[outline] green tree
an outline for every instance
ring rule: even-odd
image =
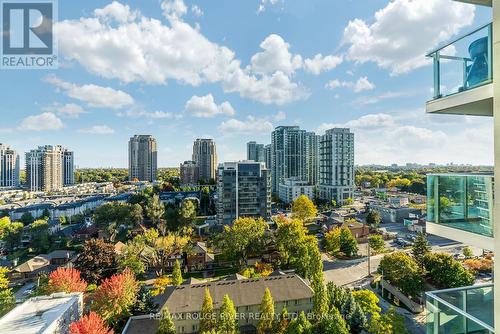
[[[357,303],[358,303],[365,314],[370,314],[372,315],[381,311],[381,308],[378,306],[379,300],[375,293],[370,290],[360,290],[356,291],[353,291],[352,294]]]
[[[321,318],[319,322],[314,326],[313,332],[316,334],[347,334],[351,333],[346,322],[340,313],[335,307],[329,313],[327,317]]]
[[[178,260],[176,260],[174,264],[172,275],[172,284],[175,286],[179,286],[181,285],[183,281],[181,269],[180,264]]]
[[[210,332],[216,328],[216,319],[214,310],[213,301],[209,289],[205,288],[204,300],[202,306],[200,314],[201,317],[200,322],[200,327],[199,331],[202,333]]]
[[[317,215],[318,210],[312,201],[305,195],[301,195],[293,201],[292,206],[292,213],[293,217],[302,221],[305,222],[315,218]]]
[[[260,307],[259,320],[257,328],[257,334],[274,334],[273,330],[274,314],[274,302],[270,290],[266,288]]]
[[[354,201],[353,199],[349,197],[350,198],[345,199],[344,201],[344,205],[351,205],[355,202]]]
[[[415,260],[418,264],[421,269],[425,268],[424,267],[424,259],[426,255],[430,253],[431,249],[425,234],[423,233],[418,233],[417,237],[415,239],[414,243],[412,247],[412,255]]]
[[[287,328],[289,324],[289,316],[286,307],[283,307],[283,308],[280,314],[276,320],[273,333],[276,334],[285,334]]]
[[[367,215],[366,218],[366,222],[369,226],[373,227],[377,227],[379,226],[381,222],[381,218],[379,212],[378,212],[374,210],[370,210]]]
[[[2,240],[5,242],[5,246],[9,251],[13,251],[13,250],[21,245],[21,238],[24,226],[23,223],[17,222],[13,222],[8,225],[4,231]]]
[[[156,334],[176,334],[176,329],[170,313],[167,307],[164,307],[161,312],[161,317],[158,328],[156,332]]]
[[[425,269],[429,278],[437,287],[445,289],[448,288],[453,288],[472,285],[474,282],[474,275],[468,270],[463,267],[461,263],[453,258],[453,256],[445,253],[429,253],[424,258]]]
[[[423,288],[423,281],[417,262],[407,254],[403,252],[393,252],[395,253],[385,255],[382,259],[378,268],[378,272],[382,274],[384,279],[400,289],[405,294],[411,296],[418,296],[421,292]]]
[[[49,240],[49,226],[47,220],[37,220],[31,224],[30,227],[31,246],[40,252],[45,252],[49,249],[50,245]]]
[[[219,331],[223,334],[236,334],[238,329],[237,325],[236,316],[236,312],[233,301],[229,298],[228,294],[224,295],[222,304],[220,308],[219,318],[217,326]]]
[[[356,301],[351,293],[348,293],[345,301],[340,310],[344,318],[349,326],[351,333],[361,333],[368,326],[366,317],[360,305]]]
[[[297,318],[292,319],[285,333],[288,334],[310,334],[312,329],[312,325],[311,324],[307,318],[304,312],[302,311]]]
[[[10,311],[15,305],[15,300],[14,295],[12,291],[8,286],[9,282],[6,275],[9,271],[7,267],[0,267],[0,317]]]
[[[348,257],[357,256],[358,249],[358,245],[357,242],[349,228],[345,227],[342,227],[340,233],[340,251]]]
[[[325,234],[325,248],[328,253],[332,255],[337,255],[340,251],[340,228],[336,227]]]
[[[385,247],[385,243],[383,238],[381,235],[375,234],[376,235],[371,235],[368,239],[369,246],[376,252],[379,253],[384,251]]]
[[[467,246],[462,249],[462,254],[467,258],[473,257],[473,253],[470,247]]]
[[[143,256],[143,254],[145,247],[144,243],[137,242],[136,240],[129,240],[125,245],[121,251],[116,257],[116,261],[119,269],[121,271],[125,270],[125,268],[129,268],[136,276],[143,274],[146,270],[146,262]]]
[[[155,226],[158,226],[165,212],[165,208],[163,204],[161,203],[158,195],[153,195],[148,201],[145,210],[147,216]]]
[[[30,212],[27,212],[23,213],[20,220],[24,225],[25,226],[27,226],[34,222],[35,219],[34,218]]]
[[[179,214],[181,220],[182,226],[187,226],[193,221],[196,216],[196,212],[197,208],[195,202],[191,200],[184,200],[181,205],[180,211]]]

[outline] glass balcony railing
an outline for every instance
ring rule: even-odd
[[[426,293],[426,333],[429,334],[494,334],[494,289],[492,284],[467,287],[434,291]]]
[[[461,92],[474,88],[492,81],[492,24],[489,23],[452,41],[436,50],[429,53],[427,56],[433,58],[434,66],[434,93],[433,98],[435,99]]]
[[[493,237],[493,176],[484,174],[427,174],[427,221],[433,223],[478,234],[489,237]]]

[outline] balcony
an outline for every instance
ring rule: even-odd
[[[493,250],[493,176],[485,174],[427,174],[427,222],[426,227],[427,233],[433,234],[485,249]]]
[[[492,71],[493,67],[492,54],[492,24],[490,23],[478,28],[429,53],[427,57],[433,58],[434,72],[433,98],[425,104],[427,113],[472,115],[481,116],[493,116],[493,80]]]
[[[429,334],[494,334],[494,319],[494,289],[492,284],[486,284],[467,287],[434,291],[426,293],[426,333]]]

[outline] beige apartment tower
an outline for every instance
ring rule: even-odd
[[[136,179],[140,181],[146,181],[153,182],[157,177],[157,143],[155,138],[150,135],[135,135],[129,139],[129,180],[133,180]]]
[[[213,139],[196,139],[193,145],[193,151],[192,160],[195,162],[199,169],[199,179],[208,182],[216,179],[217,158],[216,145]]]
[[[26,185],[29,191],[43,191],[47,192],[60,190],[64,186],[74,184],[74,159],[73,152],[69,151],[65,148],[59,145],[54,146],[50,145],[45,145],[37,148],[26,153],[26,159],[25,163],[26,173]]]

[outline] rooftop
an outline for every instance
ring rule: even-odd
[[[47,328],[57,320],[71,307],[76,303],[82,303],[83,294],[79,293],[66,294],[64,293],[57,293],[50,296],[43,296],[32,298],[19,305],[0,319],[0,326],[2,334],[30,334],[50,332]]]

